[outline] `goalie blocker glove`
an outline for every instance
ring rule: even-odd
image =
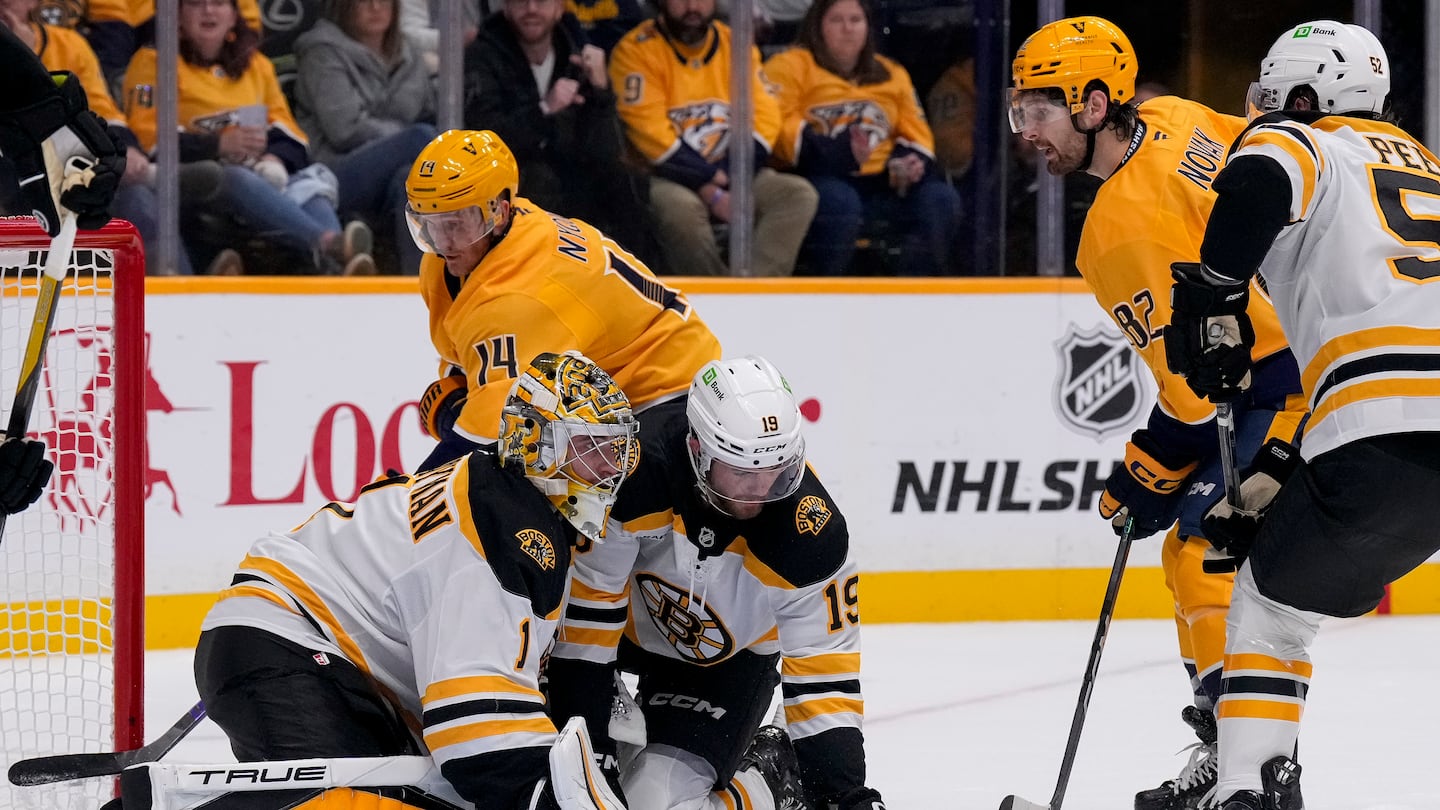
[[[1301,460],[1298,449],[1277,438],[1271,438],[1260,448],[1239,487],[1239,509],[1233,507],[1223,498],[1203,516],[1201,527],[1205,537],[1212,546],[1222,550],[1238,563],[1248,555],[1265,514],[1284,483],[1299,465]]]
[[[1248,316],[1249,284],[1227,281],[1199,263],[1172,263],[1171,268],[1175,283],[1172,289],[1172,319],[1164,328],[1166,359],[1170,371],[1183,376],[1195,394],[1216,403],[1231,402],[1243,395],[1251,381],[1251,351],[1255,343],[1255,335]]]
[[[68,72],[51,73],[56,91],[24,107],[0,112],[0,154],[14,164],[21,202],[52,238],[60,232],[60,206],[74,212],[79,229],[92,230],[100,228],[111,219],[109,210],[125,170],[126,150],[108,132],[104,122],[88,108],[84,90],[78,78]],[[67,165],[73,157],[87,158],[85,167],[66,176]]]
[[[10,515],[24,510],[38,499],[53,470],[53,464],[45,455],[46,445],[41,441],[23,437],[5,438],[0,443],[0,513]]]
[[[1184,482],[1197,466],[1196,462],[1181,464],[1161,460],[1163,453],[1147,429],[1136,430],[1127,446],[1124,460],[1108,478],[1099,505],[1100,516],[1109,520],[1117,536],[1122,534],[1127,517],[1134,517],[1134,537],[1140,539],[1166,529],[1176,521],[1180,509]]]

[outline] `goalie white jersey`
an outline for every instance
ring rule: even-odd
[[[420,475],[391,477],[366,486],[353,504],[330,503],[290,533],[272,534],[256,542],[203,624],[203,629],[239,625],[265,630],[325,655],[341,656],[370,676],[440,765],[465,756],[501,761],[516,749],[548,748],[556,737],[538,687],[539,663],[558,622],[570,564],[572,530],[531,483],[478,452]]]
[[[1266,116],[1242,134],[1230,158],[1257,154],[1277,161],[1290,180],[1291,192],[1290,226],[1282,230],[1259,268],[1302,372],[1302,383],[1312,414],[1301,448],[1307,460],[1355,439],[1408,431],[1440,431],[1440,161],[1410,136],[1387,122],[1327,115],[1306,125],[1278,116]],[[1312,227],[1292,227],[1305,220]]]

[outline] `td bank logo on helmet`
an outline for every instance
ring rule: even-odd
[[[1338,32],[1332,28],[1319,27],[1310,25],[1305,25],[1296,29],[1293,38],[1304,38],[1312,35],[1317,35],[1336,36]]]
[[[708,368],[702,376],[702,381],[712,392],[718,400],[723,401],[726,395],[721,391],[717,381],[717,371],[713,368]]]

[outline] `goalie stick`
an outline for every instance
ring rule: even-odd
[[[1054,793],[1048,804],[1038,804],[1010,794],[1002,800],[999,810],[1060,810],[1073,766],[1103,650],[1133,538],[1135,524],[1133,516],[1127,518],[1123,526],[1105,595],[1073,718]]]
[[[11,783],[20,786],[33,786],[77,779],[117,775],[132,765],[156,761],[165,755],[205,718],[206,712],[203,702],[199,702],[156,740],[140,748],[128,751],[101,753],[64,754],[20,760],[10,767],[8,776]]]
[[[22,360],[16,389],[6,429],[6,437],[24,437],[27,433],[31,414],[38,389],[42,366],[62,286],[68,271],[70,257],[76,237],[77,225],[76,215],[66,209],[61,217],[61,230],[51,241],[43,268],[40,287],[24,354]],[[0,539],[2,539],[7,515],[0,513]]]

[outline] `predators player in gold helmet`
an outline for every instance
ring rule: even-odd
[[[661,283],[642,262],[590,224],[542,209],[518,195],[519,169],[511,149],[493,132],[450,130],[440,135],[419,154],[407,179],[408,219],[412,237],[424,253],[420,273],[421,291],[429,312],[430,335],[441,362],[438,378],[425,392],[420,407],[423,426],[439,443],[420,469],[426,469],[496,440],[495,426],[520,360],[542,351],[580,350],[611,374],[639,415],[658,407],[681,408],[693,372],[720,354],[720,344],[680,291]]]
[[[1133,104],[1138,64],[1127,36],[1111,22],[1097,17],[1074,17],[1047,24],[1024,41],[1012,64],[1011,127],[1039,152],[1053,176],[1083,171],[1103,180],[1082,231],[1076,263],[1089,288],[1154,376],[1159,393],[1146,425],[1134,433],[1101,498],[1100,513],[1118,532],[1132,518],[1135,538],[1166,532],[1161,556],[1166,582],[1173,595],[1181,658],[1191,680],[1195,702],[1181,713],[1200,739],[1177,778],[1136,795],[1136,810],[1195,808],[1217,780],[1215,705],[1220,692],[1227,615],[1236,561],[1245,554],[1237,541],[1221,555],[1210,541],[1228,540],[1222,514],[1208,514],[1225,498],[1214,407],[1168,370],[1162,330],[1171,319],[1171,262],[1197,262],[1206,221],[1216,198],[1212,186],[1227,147],[1245,127],[1245,119],[1219,114],[1197,103],[1168,95]],[[1238,466],[1256,468],[1296,456],[1290,451],[1305,413],[1298,369],[1268,298],[1257,286],[1248,303],[1253,330],[1253,385],[1234,404]]]

